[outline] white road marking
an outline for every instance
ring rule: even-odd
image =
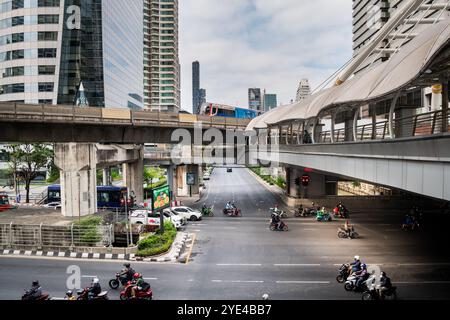
[[[264,283],[264,281],[251,281],[235,280],[211,280],[211,282],[218,283]]]
[[[276,283],[281,284],[330,284],[330,281],[276,281]]]
[[[314,266],[321,266],[321,264],[274,264],[274,266],[291,267],[291,266],[294,267],[299,266],[303,267]]]
[[[95,275],[83,275],[80,277],[85,278],[97,278],[97,276]]]
[[[450,281],[417,281],[415,282],[411,281],[403,282],[395,281],[396,284],[450,284]]]
[[[142,278],[145,280],[158,280],[158,278]]]
[[[449,266],[450,264],[450,263],[404,263],[400,264],[396,264],[399,266],[434,266],[434,265]]]
[[[261,266],[261,264],[217,264],[217,266]]]

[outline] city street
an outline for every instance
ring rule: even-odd
[[[245,168],[234,168],[232,173],[227,173],[226,168],[216,168],[206,184],[207,192],[197,206],[214,204],[216,215],[188,225],[185,231],[197,234],[188,264],[133,263],[132,266],[150,282],[157,300],[210,300],[223,299],[246,300],[259,299],[267,292],[273,300],[322,299],[361,299],[361,294],[347,292],[335,279],[338,269],[342,263],[351,261],[355,255],[360,255],[363,261],[370,265],[379,265],[391,278],[398,291],[399,299],[450,299],[450,255],[446,249],[450,236],[446,229],[449,220],[433,215],[428,217],[424,231],[417,233],[402,231],[400,226],[404,212],[391,212],[373,211],[369,208],[363,212],[351,212],[351,221],[362,238],[356,240],[338,239],[337,230],[342,221],[320,223],[311,218],[292,218],[285,220],[289,227],[289,232],[273,232],[269,230],[269,208],[280,201]],[[52,297],[63,298],[66,290],[66,267],[77,264],[82,270],[82,286],[87,286],[93,276],[98,276],[104,289],[109,291],[110,299],[118,299],[118,293],[107,288],[107,283],[122,266],[122,262],[97,262],[76,260],[0,257],[0,299],[19,299],[24,289],[28,288],[32,280],[38,279],[43,287]],[[222,210],[227,201],[233,201],[242,210],[243,218],[223,217]]]

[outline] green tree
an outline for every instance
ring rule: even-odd
[[[144,177],[143,179],[145,183],[149,186],[150,186],[153,184],[153,180],[162,178],[164,173],[164,172],[161,168],[155,167],[151,167],[153,168],[144,168]]]
[[[6,147],[10,160],[10,165],[15,185],[20,180],[25,183],[26,197],[26,203],[29,203],[29,197],[31,181],[35,179],[39,174],[39,170],[43,168],[48,168],[51,163],[54,156],[54,152],[50,145],[44,144],[12,144]]]

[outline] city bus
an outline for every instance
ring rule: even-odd
[[[121,209],[125,207],[125,201],[127,193],[127,187],[101,186],[97,186],[97,207],[100,208],[117,209]],[[61,202],[61,189],[60,185],[53,185],[48,187],[47,198],[47,203],[56,202]],[[132,207],[132,201],[128,198],[127,205]]]

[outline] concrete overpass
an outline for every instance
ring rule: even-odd
[[[59,105],[35,105],[4,102],[0,104],[0,142],[68,142],[91,143],[140,144],[149,143],[171,143],[171,136],[175,129],[187,129],[190,133],[194,131],[195,126],[201,126],[202,130],[215,129],[222,131],[243,131],[249,123],[249,119],[241,119],[172,113],[141,111],[134,111],[126,109],[96,108],[83,108]]]

